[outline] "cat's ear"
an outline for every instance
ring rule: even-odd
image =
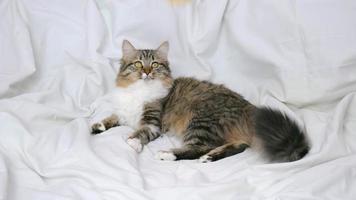
[[[134,56],[137,51],[135,47],[127,40],[124,40],[122,44],[122,48],[123,56],[124,57],[128,58]]]
[[[159,55],[160,56],[164,58],[167,58],[168,55],[169,45],[168,41],[166,41],[162,43],[156,50]]]

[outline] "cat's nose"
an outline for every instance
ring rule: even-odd
[[[145,68],[144,67],[143,72],[148,75],[151,71],[149,68]]]

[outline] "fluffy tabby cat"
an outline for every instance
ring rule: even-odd
[[[215,161],[242,152],[249,147],[259,146],[271,161],[294,161],[300,159],[308,153],[309,146],[305,135],[295,122],[279,111],[264,107],[260,108],[251,104],[240,95],[222,85],[218,85],[207,81],[200,81],[193,78],[172,78],[167,58],[168,48],[168,42],[164,42],[158,49],[137,49],[125,40],[122,47],[123,53],[120,70],[117,77],[116,84],[113,100],[116,106],[113,115],[92,126],[92,133],[96,134],[118,125],[128,125],[137,130],[128,138],[127,143],[138,152],[142,151],[143,146],[158,137],[163,133],[170,131],[181,137],[183,141],[183,147],[160,152],[155,156],[161,160],[198,159],[202,162]]]

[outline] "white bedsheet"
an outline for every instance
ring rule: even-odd
[[[333,199],[356,199],[356,0],[202,0],[198,1],[136,0],[0,0],[0,200],[56,200],[81,199],[85,200],[152,199],[172,200],[209,199]],[[257,153],[252,150],[212,163],[202,164],[195,161],[164,162],[153,159],[156,151],[179,145],[175,139],[164,136],[149,144],[141,154],[136,154],[124,141],[133,130],[128,127],[118,127],[96,136],[89,135],[88,119],[93,112],[91,105],[113,87],[121,51],[121,41],[128,38],[137,48],[156,48],[164,39],[170,42],[169,58],[174,76],[192,76],[225,84],[257,105],[267,105],[281,109],[297,120],[306,130],[312,145],[310,153],[302,160],[291,163],[268,163]]]

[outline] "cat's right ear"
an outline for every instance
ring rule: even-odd
[[[124,58],[128,58],[133,57],[136,53],[137,51],[135,47],[127,40],[123,40],[122,47],[123,56]]]
[[[168,41],[166,41],[162,43],[157,49],[158,50],[156,50],[159,55],[164,58],[167,58],[168,55],[169,45]]]

